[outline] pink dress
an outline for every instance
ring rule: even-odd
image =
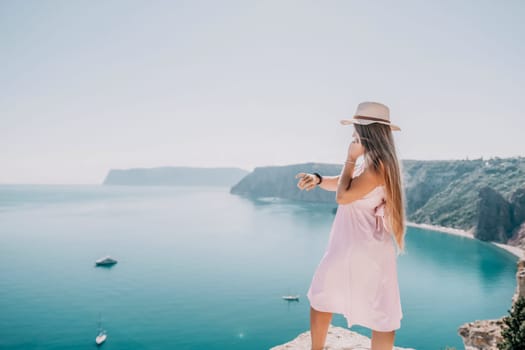
[[[314,274],[307,295],[311,306],[316,310],[341,314],[346,318],[348,327],[357,324],[378,331],[389,331],[399,329],[401,320],[403,316],[397,277],[397,251],[393,235],[388,232],[384,216],[384,207],[385,189],[383,185],[375,188],[362,198],[351,203],[339,205],[331,228],[328,246]],[[353,178],[365,169],[362,162],[354,171]]]

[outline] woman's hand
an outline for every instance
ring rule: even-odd
[[[365,149],[364,147],[361,143],[359,137],[354,137],[354,138],[348,148],[347,160],[353,161],[355,162],[357,158],[365,153]]]
[[[302,173],[298,173],[295,177],[296,179],[300,177],[300,180],[297,185],[299,189],[303,190],[304,188],[308,191],[317,186],[319,180],[318,179],[315,175],[307,173],[301,172]]]

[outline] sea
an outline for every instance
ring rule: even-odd
[[[293,201],[270,197],[254,199],[232,194],[229,187],[112,186],[96,185],[0,185],[0,349],[96,349],[95,338],[101,328],[108,334],[102,349],[267,349],[289,341],[309,329],[309,304],[306,294],[314,272],[324,253],[337,204]],[[434,350],[449,347],[464,349],[457,327],[473,320],[498,318],[507,315],[516,286],[516,257],[492,244],[459,236],[409,227],[406,238],[406,254],[398,256],[398,273],[403,313],[400,329],[396,331],[395,345],[422,350]],[[95,266],[95,260],[108,255],[118,260],[117,264],[109,268]],[[333,314],[332,325],[346,328],[346,321],[341,314]],[[371,330],[355,324],[350,330],[371,337]],[[286,301],[281,296],[298,294],[299,301]]]

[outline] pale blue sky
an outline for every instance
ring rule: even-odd
[[[0,183],[100,183],[110,168],[173,166],[237,166],[251,171],[256,166],[317,162],[343,163],[354,127],[340,125],[338,120],[351,116],[360,101],[381,101],[391,108],[391,119],[403,129],[395,134],[400,159],[455,159],[525,155],[525,6],[523,1],[87,1],[12,1],[0,1]]]

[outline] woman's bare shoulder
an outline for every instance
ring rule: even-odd
[[[377,169],[377,170],[372,167],[367,167],[363,173],[363,174],[366,173],[367,182],[371,182],[372,183],[376,186],[385,185],[385,168],[382,162],[380,160],[379,163],[379,169]]]
[[[372,169],[367,169],[363,171],[362,175],[364,182],[365,182],[370,186],[377,187],[375,186],[380,186],[385,184],[384,178],[381,173],[377,172]]]

